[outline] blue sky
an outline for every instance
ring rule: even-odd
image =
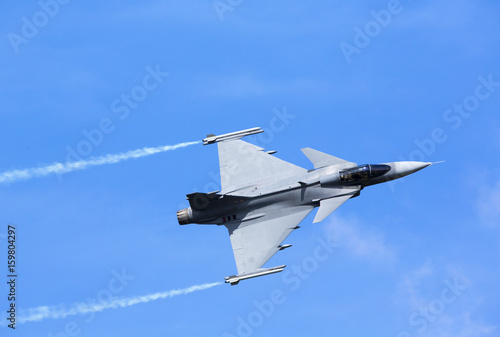
[[[447,160],[392,185],[380,185],[365,189],[360,197],[349,201],[322,223],[312,225],[313,212],[286,241],[294,246],[272,257],[267,266],[288,264],[285,272],[240,283],[237,287],[221,285],[191,294],[85,315],[20,324],[15,332],[1,325],[2,336],[112,336],[116,335],[229,336],[309,335],[318,336],[499,336],[500,179],[497,175],[500,155],[500,46],[499,3],[492,1],[361,1],[273,2],[213,0],[132,2],[62,1],[5,2],[0,28],[1,95],[0,124],[1,172],[133,150],[202,139],[207,133],[224,133],[260,125],[266,132],[247,140],[277,152],[278,157],[310,169],[312,165],[299,150],[308,146],[360,164],[412,159],[428,161]],[[185,194],[195,191],[210,191],[218,189],[217,147],[197,145],[130,161],[0,185],[1,258],[6,260],[5,236],[8,222],[18,227],[18,306],[25,309],[85,302],[113,289],[118,297],[128,298],[219,281],[237,271],[226,229],[213,226],[179,226],[174,213],[187,205]],[[0,307],[5,316],[7,287],[2,281]],[[314,254],[322,249],[324,260]]]

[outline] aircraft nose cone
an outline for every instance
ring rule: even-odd
[[[433,164],[430,162],[428,162],[404,161],[406,162],[398,162],[394,163],[394,165],[393,169],[395,169],[397,175],[401,177],[404,176],[414,173],[427,167]]]

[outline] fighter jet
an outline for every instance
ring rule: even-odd
[[[268,151],[240,139],[243,137],[264,132],[260,127],[245,130],[217,136],[212,134],[203,139],[203,145],[218,144],[218,149],[221,179],[221,191],[206,193],[194,193],[186,195],[191,206],[176,213],[180,225],[193,223],[223,225],[228,229],[238,273],[237,275],[225,277],[225,282],[235,286],[242,280],[280,272],[286,267],[285,265],[269,268],[261,268],[278,251],[291,247],[291,244],[282,244],[292,231],[299,228],[301,222],[314,208],[319,207],[312,223],[319,223],[349,199],[359,196],[362,188],[407,176],[431,165],[433,163],[409,161],[359,165],[310,148],[301,149],[315,168],[308,170],[272,156],[277,151]]]

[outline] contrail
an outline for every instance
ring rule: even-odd
[[[126,298],[115,298],[108,301],[102,301],[99,303],[77,303],[68,308],[63,305],[53,306],[44,306],[28,309],[26,314],[22,311],[18,319],[18,323],[38,322],[47,319],[55,319],[64,318],[69,316],[80,315],[98,312],[109,309],[123,308],[142,303],[147,303],[153,301],[182,295],[186,295],[196,291],[205,290],[223,284],[223,282],[216,282],[197,285],[182,289],[172,290],[165,292],[161,292],[148,295]]]
[[[144,148],[116,154],[110,154],[98,157],[93,157],[87,160],[83,160],[63,163],[54,163],[50,165],[20,170],[7,171],[0,174],[0,183],[7,183],[30,179],[36,177],[42,177],[51,174],[62,174],[78,170],[83,170],[93,166],[118,163],[125,160],[147,156],[162,152],[170,151],[200,143],[200,141],[195,141],[193,142],[186,142],[172,145],[153,147],[144,147]]]

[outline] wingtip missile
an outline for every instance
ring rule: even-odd
[[[203,139],[203,145],[207,145],[212,144],[223,141],[234,139],[238,139],[247,136],[264,132],[261,127],[255,127],[248,129],[234,132],[221,135],[215,135],[213,134],[207,135],[207,138]]]
[[[267,275],[277,273],[283,271],[286,266],[287,265],[283,265],[279,266],[265,269],[261,269],[257,271],[249,273],[236,275],[225,277],[225,283],[230,283],[233,287],[233,285],[237,285],[240,281],[248,279]]]

